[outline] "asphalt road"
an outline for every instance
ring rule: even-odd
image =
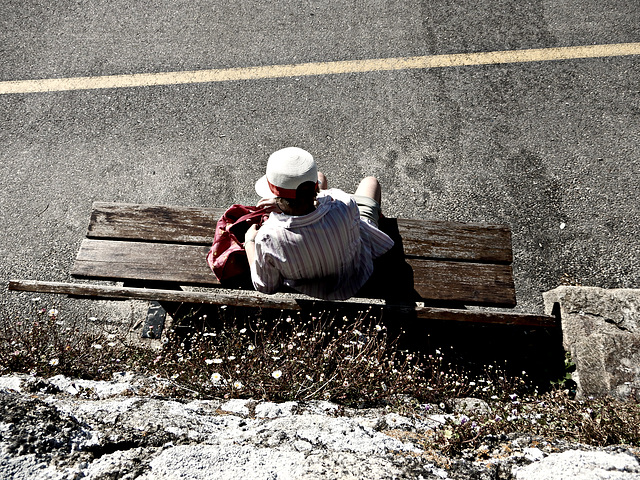
[[[620,288],[640,288],[640,68],[639,55],[401,70],[169,85],[0,95],[0,279],[3,283],[0,318],[10,320],[33,306],[32,296],[6,292],[8,278],[65,281],[84,233],[92,201],[224,206],[256,201],[252,183],[262,174],[269,154],[282,146],[297,145],[312,152],[333,186],[352,191],[362,176],[374,174],[382,181],[384,213],[393,216],[504,223],[512,226],[518,299],[522,310],[541,311],[543,292],[564,283]],[[58,1],[0,0],[0,83],[9,81],[183,71],[320,62],[640,42],[639,0],[488,0],[326,1],[284,2],[177,0],[136,1],[112,0]],[[78,316],[127,316],[129,307],[44,297],[40,304],[55,305]]]

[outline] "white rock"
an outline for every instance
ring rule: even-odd
[[[417,448],[406,444],[394,438],[361,425],[354,419],[343,417],[336,418],[311,414],[275,418],[267,424],[249,424],[246,433],[246,438],[254,438],[257,432],[264,433],[265,429],[271,432],[283,432],[287,438],[306,441],[312,445],[334,451],[373,454],[383,454],[400,451],[420,452]]]
[[[293,402],[275,403],[273,402],[264,402],[257,405],[255,409],[255,415],[259,418],[274,418],[284,416],[293,415],[298,407],[298,402]]]
[[[247,405],[251,402],[251,400],[241,399],[232,399],[221,405],[220,408],[221,410],[242,415],[249,415],[250,413],[249,409]]]
[[[2,479],[21,480],[66,480],[68,477],[61,471],[43,461],[32,454],[15,457],[11,457],[0,452],[0,474]]]
[[[304,409],[306,413],[321,414],[331,414],[336,412],[340,408],[336,404],[328,401],[320,400],[305,402]]]
[[[8,390],[18,392],[22,392],[22,383],[23,379],[19,376],[0,376],[0,389]]]
[[[229,445],[222,446],[208,445],[197,445],[193,446],[180,446],[168,449],[164,451],[150,462],[151,471],[138,480],[212,480],[236,480],[240,479],[265,480],[285,480],[301,478],[302,474],[301,466],[304,461],[304,453],[290,451],[284,452],[274,449]]]
[[[310,451],[313,449],[313,445],[310,443],[302,440],[298,440],[293,443],[294,448],[299,452],[305,452]]]
[[[120,472],[127,467],[134,471],[137,459],[144,453],[141,448],[135,448],[104,455],[87,465],[82,471],[82,475],[77,477],[89,480],[95,479],[114,478],[115,472]],[[135,478],[133,475],[128,478]]]
[[[640,465],[637,459],[630,455],[622,453],[613,454],[601,451],[588,452],[574,450],[550,455],[544,459],[522,468],[514,469],[516,480],[637,480],[640,476]]]
[[[523,451],[524,457],[528,460],[532,462],[540,461],[544,459],[545,457],[544,453],[539,449],[537,448],[525,448]]]
[[[251,446],[227,445],[197,445],[193,446],[180,446],[166,450],[152,460],[150,464],[151,470],[136,480],[236,480],[240,479],[255,480],[324,480],[338,478],[342,480],[373,480],[399,478],[408,478],[405,471],[389,458],[372,456],[367,454],[348,452],[335,453],[315,450],[299,451],[282,449],[258,448]],[[441,470],[427,466],[423,471],[427,476],[417,473],[414,478],[423,478],[431,480],[437,478],[447,478]]]
[[[384,419],[388,428],[395,429],[408,430],[412,430],[415,428],[415,424],[412,420],[407,417],[400,415],[396,413],[389,413],[384,416]]]
[[[412,435],[404,435],[401,430],[415,431],[419,436],[444,423],[451,415],[410,418],[381,409],[342,409],[342,415],[333,414],[337,406],[321,402],[255,403],[251,400],[191,400],[128,396],[99,398],[95,395],[71,397],[63,393],[21,394],[0,388],[6,406],[5,417],[0,417],[0,478],[57,480],[119,478],[124,480],[187,479],[286,479],[325,480],[332,477],[347,480],[378,480],[382,478],[412,478],[430,480],[448,478],[447,471],[437,468],[424,456],[419,444],[411,444]],[[518,480],[628,480],[640,478],[640,466],[633,455],[575,451],[547,456],[538,448],[527,448],[529,442],[514,439],[518,455],[465,463],[462,467],[471,475],[484,470],[487,461],[502,463],[504,468],[513,468]],[[68,453],[86,450],[96,451],[97,455],[56,464],[45,456],[7,454],[6,447],[17,441],[26,441],[27,436],[41,431],[46,445],[54,446],[54,455],[64,458]],[[24,428],[15,428],[18,417],[13,412],[36,412],[44,409],[48,413],[43,416],[26,415]],[[133,383],[133,387],[142,380],[122,377],[113,385]],[[76,382],[58,377],[57,384],[70,388]],[[526,467],[511,467],[522,463],[525,458],[532,463]],[[62,424],[63,430],[49,427]],[[7,386],[12,379],[3,379]],[[486,457],[492,454],[485,448]]]
[[[103,381],[96,381],[77,379],[72,380],[61,375],[49,378],[49,382],[61,390],[73,395],[76,395],[83,389],[91,391],[97,398],[108,398],[120,395],[132,388],[127,378],[122,378],[118,377],[120,381],[113,382]]]

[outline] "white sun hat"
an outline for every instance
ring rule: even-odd
[[[311,181],[317,183],[318,179],[317,168],[315,161],[310,153],[298,147],[288,147],[277,151],[270,155],[267,165],[266,174],[257,181],[255,185],[256,192],[263,198],[271,198],[278,197],[291,199],[295,199],[296,195],[296,189],[303,183]]]

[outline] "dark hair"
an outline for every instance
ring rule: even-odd
[[[311,211],[317,194],[317,183],[312,181],[308,181],[299,185],[296,190],[296,199],[291,199],[279,197],[277,200],[289,210],[294,211]]]

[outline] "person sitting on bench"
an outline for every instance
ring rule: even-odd
[[[297,147],[289,147],[274,152],[268,159],[266,173],[255,185],[256,192],[263,198],[256,204],[271,213],[260,228],[254,225],[245,234],[245,247],[251,271],[252,282],[256,290],[267,294],[276,293],[283,285],[313,297],[329,300],[343,300],[354,296],[367,281],[373,272],[373,260],[392,248],[394,241],[377,228],[380,215],[381,187],[376,177],[366,177],[360,183],[354,195],[350,195],[338,189],[327,189],[327,178],[317,170],[316,162],[310,153]]]

